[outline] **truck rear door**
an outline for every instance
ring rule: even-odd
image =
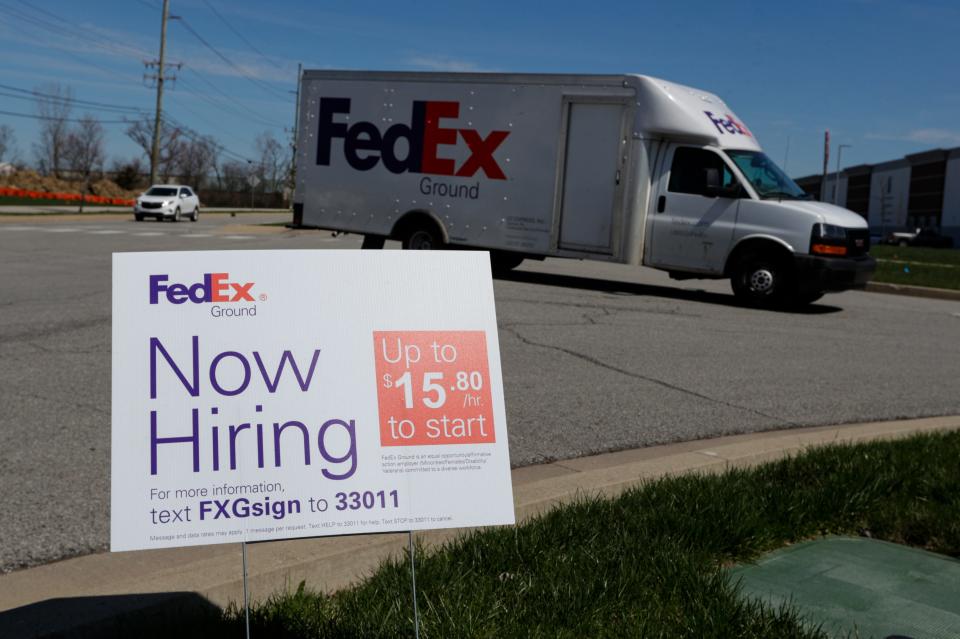
[[[653,222],[648,264],[660,268],[680,271],[722,274],[733,236],[737,215],[739,199],[731,196],[730,190],[740,185],[733,167],[715,148],[690,145],[671,144],[660,167],[656,200],[653,210]],[[708,185],[708,173],[711,169],[719,177],[720,193]]]
[[[559,248],[601,254],[612,254],[620,200],[622,196],[621,181],[623,156],[622,145],[626,106],[623,102],[578,97],[566,99],[565,153],[561,174]]]

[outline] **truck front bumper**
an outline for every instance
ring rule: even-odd
[[[871,279],[876,269],[876,260],[868,255],[854,258],[835,258],[805,255],[795,257],[798,278],[803,285],[825,291],[839,291],[864,288]]]

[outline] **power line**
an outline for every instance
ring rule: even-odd
[[[95,107],[102,110],[114,111],[122,113],[146,113],[146,111],[138,107],[126,106],[112,104],[86,100],[70,97],[60,96],[35,90],[29,90],[4,84],[0,84],[0,89],[5,90],[0,92],[0,95],[27,100],[34,100],[40,98],[62,103],[87,107]],[[11,91],[24,95],[18,95],[4,92]]]
[[[194,29],[190,25],[183,16],[178,16],[178,22],[203,45],[242,76],[252,83],[260,87],[284,98],[289,100],[290,96],[255,77],[250,74],[214,47],[208,42]]]
[[[282,67],[274,62],[252,43],[227,21],[225,17],[221,14],[209,0],[203,0],[204,4],[213,12],[222,23],[251,49],[262,57],[266,61],[278,69],[282,69]]]
[[[214,91],[228,101],[225,103],[211,103],[219,108],[229,110],[243,117],[263,125],[282,129],[283,127],[272,122],[265,116],[247,106],[242,102],[238,102],[232,97],[227,94],[205,77],[198,72],[188,67],[186,70],[190,72]],[[209,104],[213,96],[208,96],[191,89],[191,85],[182,78],[179,80],[185,87],[189,91],[193,92],[196,96],[206,100]],[[242,109],[250,115],[242,114],[238,109]]]
[[[170,116],[166,115],[163,118],[165,122],[179,130],[182,135],[195,142],[201,140],[209,142],[221,152],[227,155],[233,156],[236,159],[246,162],[253,162],[247,157],[229,149],[218,142],[211,136],[205,136],[188,127]]]
[[[32,4],[24,0],[19,0],[20,3],[38,13],[52,17],[56,22],[26,12],[6,3],[0,3],[0,7],[6,8],[8,16],[61,36],[65,36],[71,40],[77,40],[76,23]],[[87,44],[105,51],[126,56],[135,55],[139,56],[148,55],[144,51],[120,42],[107,36],[101,32],[97,32],[95,37],[82,40]]]
[[[106,73],[112,77],[116,77],[117,73],[116,68],[109,68],[80,55],[77,53],[76,49],[72,49],[54,42],[47,41],[42,43],[33,43],[67,53],[70,57],[71,61],[80,63],[87,66],[98,69]],[[69,37],[60,40],[76,40],[76,33],[72,32],[66,33],[63,29],[59,29],[54,32]],[[5,8],[10,11],[10,7],[0,1],[0,8]],[[28,24],[36,26],[35,23],[28,20]],[[46,30],[51,31],[47,27]],[[125,53],[122,55],[130,55]]]
[[[37,120],[52,120],[77,123],[83,121],[83,119],[71,118],[64,118],[44,116],[6,111],[4,110],[0,110],[0,114],[9,116],[27,118]],[[131,124],[131,121],[127,120],[97,120],[98,123],[103,124]]]

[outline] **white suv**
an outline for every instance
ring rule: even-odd
[[[147,191],[137,198],[134,208],[134,214],[136,221],[141,221],[146,217],[154,217],[158,220],[169,219],[179,222],[183,216],[189,216],[190,220],[194,222],[198,220],[200,212],[200,203],[198,197],[191,188],[183,185],[153,185]]]

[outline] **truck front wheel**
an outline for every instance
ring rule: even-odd
[[[787,299],[794,292],[795,284],[788,265],[776,257],[765,255],[748,254],[743,256],[737,264],[732,274],[731,283],[734,294],[739,298],[755,304],[770,304],[779,303]]]
[[[435,250],[444,248],[442,239],[437,232],[433,229],[425,227],[415,227],[403,239],[402,246],[404,250]]]

